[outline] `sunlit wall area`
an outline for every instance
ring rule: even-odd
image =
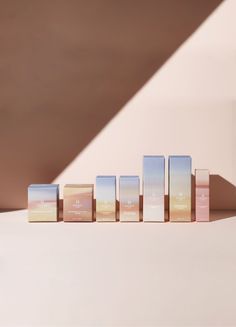
[[[77,157],[54,181],[63,184],[69,182],[94,182],[96,174],[114,174],[118,176],[122,174],[142,174],[142,155],[147,154],[190,154],[193,159],[193,168],[210,168],[211,174],[219,176],[222,180],[221,186],[225,184],[236,185],[236,77],[236,63],[235,59],[236,47],[235,37],[236,23],[234,15],[236,8],[236,1],[229,0],[222,3],[200,27],[172,56],[161,69],[157,71],[154,75]]]

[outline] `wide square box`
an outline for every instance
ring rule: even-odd
[[[137,176],[120,176],[119,183],[119,200],[120,204],[119,209],[120,221],[125,222],[139,221],[140,219],[139,197],[140,195],[140,184],[139,177]]]
[[[64,187],[64,194],[63,199],[64,197],[63,210],[63,220],[69,222],[77,221],[80,222],[89,222],[93,221],[93,184],[66,184]]]
[[[191,161],[192,161],[190,156],[170,156],[169,159],[169,217],[170,221],[177,222],[187,222],[191,221],[191,174],[192,170],[191,165],[192,167]]]
[[[31,184],[28,188],[28,220],[31,222],[52,222],[58,220],[59,208],[59,185],[55,184]]]
[[[144,156],[143,159],[143,221],[164,222],[165,220],[165,156]]]
[[[96,221],[103,222],[111,222],[116,221],[116,176],[97,176],[96,179]]]

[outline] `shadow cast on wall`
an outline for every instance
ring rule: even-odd
[[[221,176],[216,174],[210,174],[210,207],[212,211],[216,211],[220,210],[225,211],[231,211],[236,213],[236,186],[231,183]],[[192,194],[191,203],[192,208],[195,209],[195,177],[192,173],[191,180],[191,187],[192,185],[191,194]],[[169,205],[168,200],[168,195],[165,195],[165,207],[167,210]]]
[[[209,15],[220,4],[222,0],[180,0],[130,1],[101,0],[91,2],[81,1],[40,1],[32,0],[14,1],[2,0],[0,4],[0,40],[1,44],[0,63],[0,138],[1,160],[0,173],[1,187],[0,208],[21,208],[26,206],[26,188],[31,183],[51,183],[64,169],[114,116],[122,107]]]
[[[212,174],[214,175],[210,175],[210,205],[211,209],[216,210],[236,210],[236,186],[231,183],[221,176],[220,175],[216,175]]]
[[[231,183],[221,176],[212,174],[210,177],[210,221],[215,221],[232,217],[236,216],[236,186]],[[192,221],[196,220],[195,219],[195,177],[192,173],[191,180],[191,190],[192,198],[191,196],[192,216]],[[169,197],[167,193],[165,196],[165,220],[168,221]],[[140,210],[142,214],[143,208],[143,197],[144,196],[140,195]],[[117,201],[117,207],[119,207],[119,201]],[[141,222],[143,218],[141,214]]]

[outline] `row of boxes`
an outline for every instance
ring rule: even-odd
[[[119,221],[140,221],[140,181],[139,176],[120,176],[119,181],[119,208],[117,208],[116,183],[116,176],[96,176],[96,205],[94,208],[94,189],[93,184],[68,184],[64,186],[63,199],[63,221],[83,221],[88,222],[94,220],[94,212],[96,212],[96,221],[117,221],[117,211],[119,211]],[[192,221],[192,165],[190,156],[170,156],[168,162],[169,221]],[[156,222],[165,222],[165,156],[144,156],[143,161],[143,221]],[[34,184],[29,186],[28,191],[28,217],[29,221],[57,221],[59,208],[59,185],[53,184]],[[195,169],[195,217],[197,221],[209,221],[209,171],[206,169]]]

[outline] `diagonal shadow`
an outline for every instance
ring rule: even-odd
[[[31,183],[44,183],[51,182],[97,134],[119,110],[211,13],[221,2],[221,0],[180,0],[130,1],[100,0],[92,2],[81,1],[62,1],[58,2],[43,0],[39,2],[35,0],[12,1],[2,0],[0,4],[0,141],[1,157],[0,176],[2,193],[0,200],[0,208],[21,208],[26,206],[26,187]]]
[[[229,218],[236,216],[236,186],[231,183],[220,175],[216,174],[210,174],[210,221],[214,221]],[[195,216],[194,211],[195,213],[195,177],[192,173],[191,180],[191,187],[192,185],[191,193],[192,195],[191,200],[191,204],[193,211],[193,217]],[[168,199],[168,195],[165,195],[165,209],[168,210],[169,203]]]
[[[236,186],[231,183],[228,181],[223,177],[219,175],[210,175],[210,207],[214,210],[236,210]]]

